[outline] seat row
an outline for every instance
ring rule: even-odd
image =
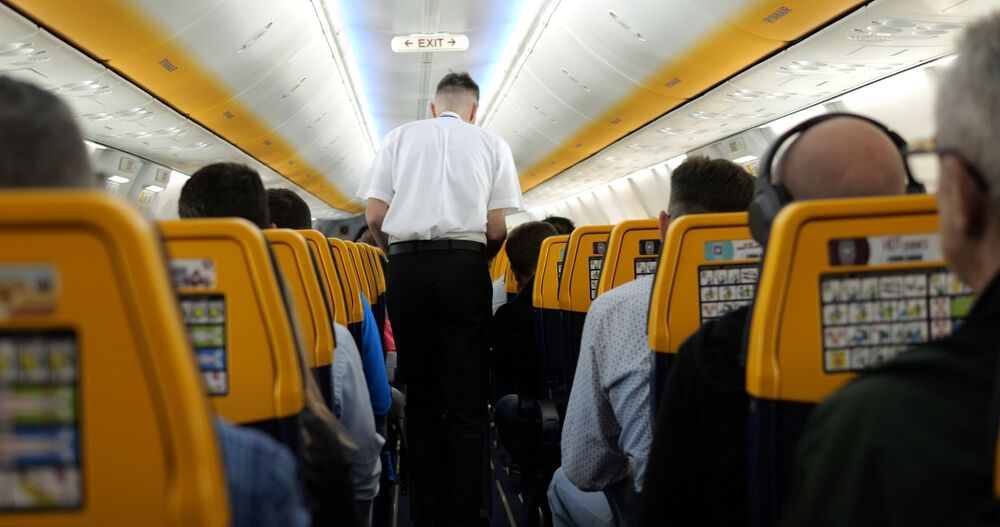
[[[974,301],[971,291],[946,269],[939,247],[936,204],[932,196],[908,196],[801,202],[786,207],[773,225],[766,260],[761,262],[762,249],[749,232],[746,213],[690,214],[671,222],[661,248],[655,220],[626,221],[617,225],[579,228],[569,236],[549,237],[541,247],[533,293],[541,376],[561,418],[579,352],[581,328],[591,301],[601,293],[644,274],[655,274],[647,324],[649,346],[656,360],[651,385],[655,404],[680,345],[704,323],[743,306],[754,305],[744,355],[747,391],[752,401],[748,431],[750,511],[754,525],[775,525],[787,484],[792,457],[807,416],[813,407],[860,372],[885,362],[909,346],[950,335]]]
[[[241,219],[169,220],[152,225],[115,199],[91,192],[8,192],[0,197],[0,238],[4,247],[0,270],[0,436],[6,468],[0,476],[4,504],[0,525],[45,525],[57,518],[66,525],[227,525],[229,512],[224,477],[212,420],[216,414],[232,422],[261,429],[298,454],[300,446],[297,418],[304,405],[304,374],[314,374],[328,403],[335,344],[331,321],[360,326],[364,298],[378,311],[384,304],[385,283],[378,249],[323,236],[319,231],[261,230]]]

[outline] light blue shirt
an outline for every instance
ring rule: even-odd
[[[505,281],[505,277],[502,277],[492,283],[492,308],[494,315],[508,300]]]
[[[581,347],[562,434],[562,463],[565,474],[574,485],[585,491],[601,490],[627,477],[633,477],[636,491],[641,492],[652,439],[650,396],[650,379],[653,357],[648,345],[646,329],[653,276],[645,276],[607,292],[594,301],[587,315],[581,339]]]
[[[333,389],[332,410],[346,430],[350,438],[357,448],[346,450],[351,463],[351,476],[354,487],[356,500],[372,500],[378,494],[381,469],[380,454],[384,439],[376,432],[374,419],[360,354],[348,329],[342,325],[334,324],[334,332],[337,346],[332,365]]]

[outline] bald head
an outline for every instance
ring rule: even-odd
[[[855,118],[841,117],[819,123],[802,133],[788,148],[781,160],[776,180],[787,188],[792,197],[797,200],[892,195],[905,193],[906,187],[905,165],[897,147],[885,132],[870,123]]]

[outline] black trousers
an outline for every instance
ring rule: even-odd
[[[485,255],[479,251],[445,250],[407,253],[390,256],[387,301],[398,352],[399,368],[407,387],[406,417],[411,479],[411,510],[417,525],[475,525],[480,523],[480,511],[485,491],[483,474],[487,412],[487,357],[491,316],[492,289]]]

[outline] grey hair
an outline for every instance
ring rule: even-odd
[[[5,76],[0,76],[0,188],[95,188],[100,181],[93,172],[81,133],[70,108],[56,96],[40,87]]]
[[[1000,12],[996,12],[970,26],[965,33],[956,59],[940,83],[936,105],[937,139],[939,147],[957,150],[985,177],[992,187],[995,196],[1000,190],[1000,148],[997,148],[996,139],[1000,124],[1000,32]]]

